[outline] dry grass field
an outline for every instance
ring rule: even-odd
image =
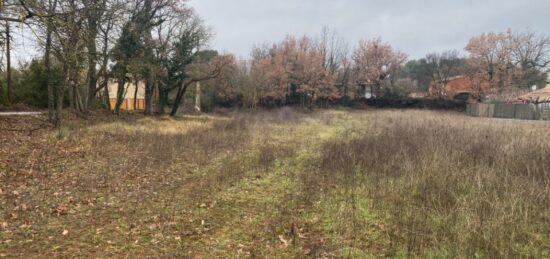
[[[88,257],[99,258],[377,258],[381,257],[454,258],[550,258],[550,124],[546,123],[470,118],[458,113],[409,110],[330,111],[299,112],[286,108],[277,111],[177,118],[147,118],[136,115],[120,118],[104,115],[87,118],[73,117],[66,128],[58,132],[48,129],[25,132],[6,130],[31,128],[41,123],[42,118],[0,118],[0,221],[0,258]]]

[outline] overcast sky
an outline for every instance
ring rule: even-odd
[[[216,35],[211,44],[212,49],[233,53],[243,58],[248,58],[251,49],[254,45],[279,41],[287,34],[298,36],[304,35],[317,36],[324,26],[328,26],[352,46],[356,45],[360,38],[380,37],[398,49],[409,54],[411,58],[419,58],[430,52],[454,49],[462,50],[471,36],[492,31],[504,31],[510,28],[517,30],[530,30],[550,36],[550,0],[366,0],[189,0],[191,4],[208,25],[212,27]]]

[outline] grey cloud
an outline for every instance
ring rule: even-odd
[[[223,51],[231,52],[246,58],[254,45],[278,41],[288,34],[299,36],[305,34],[313,36],[318,35],[324,25],[329,26],[350,44],[355,45],[361,38],[379,37],[415,58],[421,57],[430,52],[451,49],[462,49],[470,37],[484,32],[495,31],[504,31],[508,28],[519,30],[529,29],[543,34],[550,35],[550,0],[424,0],[395,0],[391,1],[371,0],[366,1],[356,0],[279,0],[275,1],[261,0],[191,0],[190,3],[205,20],[216,31],[216,36],[212,43],[213,48]]]

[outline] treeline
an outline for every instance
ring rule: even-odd
[[[123,97],[126,91],[125,83],[145,82],[145,113],[149,115],[156,113],[163,114],[166,106],[171,106],[173,116],[177,111],[189,86],[196,82],[209,80],[217,77],[234,62],[232,56],[204,50],[211,36],[211,31],[188,5],[185,1],[171,0],[9,0],[0,5],[0,18],[4,23],[6,33],[13,24],[24,25],[44,51],[42,57],[24,66],[18,71],[6,70],[3,83],[0,87],[0,99],[4,105],[8,106],[15,101],[26,101],[34,105],[44,105],[38,96],[24,98],[23,89],[41,92],[45,92],[50,120],[57,125],[61,125],[63,107],[68,105],[80,113],[102,106],[109,106],[108,83],[114,81],[119,85],[114,110],[119,113]],[[27,73],[33,69],[38,69],[42,75],[35,85],[19,85],[17,75]],[[2,39],[7,47],[12,39],[4,32]],[[9,58],[9,48],[5,49]],[[12,67],[8,58],[8,67]]]
[[[317,37],[304,36],[300,38],[289,36],[277,43],[254,48],[249,61],[233,63],[228,76],[221,76],[211,83],[212,105],[240,106],[245,107],[293,105],[307,106],[333,104],[345,104],[366,98],[404,99],[414,91],[427,92],[432,97],[438,99],[448,98],[447,85],[454,78],[459,76],[467,78],[471,85],[471,95],[479,99],[490,94],[496,96],[525,91],[533,86],[544,87],[547,81],[547,70],[550,63],[550,38],[531,32],[517,32],[489,33],[472,37],[464,48],[466,56],[457,50],[451,50],[438,53],[430,53],[418,60],[409,60],[407,55],[378,38],[361,40],[354,49],[328,29],[324,29]]]
[[[6,56],[10,57],[10,24],[22,24],[35,38],[44,53],[39,58],[12,71],[9,58],[0,85],[0,101],[5,105],[21,102],[40,107],[49,107],[49,118],[59,126],[63,107],[70,106],[80,113],[100,107],[112,109],[119,114],[126,90],[125,83],[143,82],[145,86],[145,114],[178,114],[186,100],[195,97],[198,106],[207,109],[217,106],[255,108],[261,106],[299,105],[307,107],[349,103],[367,97],[403,98],[415,91],[428,91],[435,97],[445,97],[446,86],[452,78],[459,75],[469,77],[479,96],[487,92],[501,93],[545,84],[549,58],[550,41],[548,37],[530,32],[508,32],[483,34],[472,38],[465,48],[466,56],[455,50],[429,54],[420,60],[409,60],[407,55],[378,38],[362,40],[353,48],[329,29],[324,29],[319,36],[288,37],[274,44],[255,47],[247,60],[238,60],[231,54],[222,54],[207,49],[212,32],[184,0],[7,0],[0,8],[0,18],[4,23],[3,44]],[[110,107],[108,82],[118,83],[115,106]],[[192,87],[201,82],[202,87]]]

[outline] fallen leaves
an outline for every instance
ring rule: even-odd
[[[278,237],[282,244],[281,243],[281,248],[287,248],[289,245],[289,241],[285,239],[283,235],[279,235]]]
[[[252,252],[276,249],[280,247],[290,247],[305,237],[300,230],[293,233],[280,232],[281,236],[262,236],[262,230],[248,223],[265,216],[257,212],[272,209],[271,204],[280,200],[270,198],[267,208],[254,203],[264,197],[254,197],[256,189],[265,186],[255,183],[251,188],[239,193],[251,198],[252,203],[241,209],[241,203],[232,204],[225,196],[209,195],[225,191],[226,187],[233,191],[238,189],[225,184],[218,186],[217,171],[218,159],[211,170],[202,168],[211,161],[197,162],[187,158],[187,153],[182,155],[178,148],[178,158],[168,170],[164,165],[150,162],[156,156],[150,156],[149,149],[138,137],[150,135],[128,135],[121,133],[85,132],[74,131],[73,138],[49,148],[49,141],[37,145],[38,138],[24,141],[31,144],[11,158],[18,162],[7,163],[17,180],[15,185],[2,186],[0,203],[4,202],[8,208],[4,218],[0,218],[0,229],[4,228],[14,234],[13,249],[24,248],[22,238],[32,237],[56,248],[40,256],[68,256],[74,243],[73,238],[85,241],[87,246],[79,247],[84,252],[93,251],[99,255],[135,241],[139,251],[162,246],[167,249],[184,247],[195,253],[203,248],[194,241],[218,242],[220,233],[232,233],[225,228],[231,223],[231,228],[244,233],[260,233],[256,243],[250,244],[238,237],[231,236],[231,252],[239,241],[244,257]],[[227,151],[227,155],[235,164],[235,172],[247,171],[247,165],[239,164],[247,159],[241,158],[240,153]],[[34,150],[38,155],[33,174],[24,174],[31,165],[23,155]],[[139,144],[141,149],[123,152],[129,145]],[[16,212],[15,221],[10,220],[10,212]],[[121,156],[103,155],[105,150]],[[159,151],[174,152],[160,145]],[[232,179],[231,186],[238,186],[238,179]],[[192,166],[196,167],[193,175],[187,175]],[[3,168],[1,163],[6,160],[0,159],[0,172]],[[215,183],[216,187],[210,188],[210,183]],[[284,177],[291,174],[285,170]],[[242,218],[240,212],[244,212],[246,216]],[[209,158],[218,156],[213,153]],[[261,243],[267,243],[265,249]],[[35,247],[42,243],[36,242]]]
[[[53,213],[59,215],[57,216],[63,215],[67,215],[69,210],[70,209],[66,206],[62,205],[58,205],[58,206],[53,208]]]
[[[22,229],[27,229],[31,228],[31,225],[27,224],[24,224],[19,227]]]

